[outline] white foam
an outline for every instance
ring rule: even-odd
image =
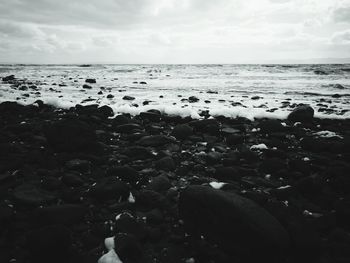
[[[335,137],[340,138],[342,139],[343,137],[334,132],[326,130],[322,131],[321,131],[313,133],[313,135],[317,137],[328,138],[333,138]]]
[[[220,189],[227,183],[222,182],[210,182],[209,184],[212,188],[216,189]]]
[[[120,259],[118,255],[117,254],[114,249],[111,249],[108,253],[104,254],[98,261],[98,263],[123,263]]]
[[[252,145],[250,148],[250,150],[265,150],[269,148],[264,144],[262,143],[263,144]]]

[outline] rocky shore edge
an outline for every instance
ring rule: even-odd
[[[39,101],[26,106],[13,102],[2,102],[0,108],[0,262],[125,262],[187,262],[348,262],[350,258],[350,149],[350,120],[313,119],[313,109],[305,105],[296,108],[286,120],[235,118],[203,116],[200,120],[163,115],[155,109],[136,116],[125,114],[115,116],[111,107],[94,105],[85,106],[77,105],[69,109],[58,109]]]

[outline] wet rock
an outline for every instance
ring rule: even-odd
[[[103,116],[106,118],[114,116],[114,112],[112,108],[106,105],[99,107],[98,110],[102,115]]]
[[[36,206],[52,202],[56,199],[56,197],[50,193],[41,189],[34,185],[30,184],[22,184],[14,189],[13,194],[14,197],[17,202],[21,204],[27,205],[31,205]]]
[[[90,84],[95,83],[96,83],[96,79],[89,79],[91,78],[85,80],[86,83],[92,83]]]
[[[91,168],[91,164],[90,162],[86,160],[75,159],[67,162],[66,165],[67,169],[74,171],[77,171],[83,173],[89,173]]]
[[[197,237],[202,235],[209,240],[217,244],[227,252],[240,258],[244,262],[254,262],[254,260],[274,262],[281,262],[285,252],[289,245],[289,238],[287,232],[275,218],[264,209],[252,201],[232,193],[228,193],[203,186],[190,186],[182,192],[180,196],[179,209],[180,216],[184,219],[185,227],[189,233]]]
[[[110,99],[114,98],[114,95],[110,94],[109,94],[105,97],[108,99]]]
[[[187,138],[193,134],[193,130],[189,125],[185,124],[178,124],[180,125],[175,126],[172,132],[172,135],[176,138],[182,140]]]
[[[62,181],[65,185],[73,187],[78,187],[84,184],[84,180],[77,174],[73,173],[69,173],[62,176]]]
[[[148,189],[150,189],[154,191],[159,192],[168,190],[171,186],[170,180],[166,176],[162,175],[159,175],[159,176],[152,178],[152,179],[148,186]]]
[[[130,235],[134,236],[137,240],[142,240],[146,237],[147,233],[146,232],[145,225],[141,222],[137,221],[134,217],[127,213],[123,213],[118,219],[116,223],[116,227],[117,233],[121,233]]]
[[[111,168],[107,170],[106,175],[112,177],[117,178],[124,182],[134,184],[140,179],[140,176],[138,172],[134,169],[128,166],[119,166],[115,167],[111,167]]]
[[[215,179],[226,181],[237,181],[243,176],[241,175],[240,175],[237,168],[233,167],[220,167],[216,168],[214,175],[213,175]]]
[[[188,99],[189,102],[192,103],[197,102],[200,100],[198,98],[194,96],[190,96]]]
[[[259,169],[263,172],[268,174],[275,173],[286,168],[286,163],[282,160],[278,158],[270,158],[263,160],[263,161],[260,166]]]
[[[172,138],[164,135],[153,135],[149,136],[145,136],[138,140],[137,143],[138,144],[142,146],[148,146],[155,147],[164,145],[176,141]]]
[[[15,80],[15,75],[8,75],[10,76],[3,77],[2,80],[6,82],[9,81]]]
[[[227,145],[232,146],[236,146],[234,145],[240,144],[244,142],[244,136],[239,134],[232,134],[226,137],[226,141]]]
[[[280,132],[283,131],[284,128],[279,120],[269,119],[268,120],[264,120],[259,123],[258,127],[260,128],[261,132],[266,133]]]
[[[168,171],[172,171],[175,170],[176,166],[174,160],[170,157],[164,157],[156,161],[155,162],[155,167],[160,170]]]
[[[90,195],[95,198],[99,201],[104,202],[102,201],[107,201],[113,199],[124,201],[129,197],[130,191],[128,186],[123,182],[112,177],[107,177],[109,178],[104,178],[98,181],[90,190]]]
[[[124,124],[120,125],[115,128],[115,131],[121,133],[133,133],[135,131],[139,131],[144,129],[139,125],[134,123],[127,123],[129,124]]]
[[[63,204],[65,205],[52,206],[43,208],[39,208],[34,211],[35,217],[35,223],[42,226],[45,225],[57,224],[60,225],[66,225],[68,226],[74,224],[80,223],[83,219],[88,210],[84,206],[72,204]]]
[[[129,101],[134,100],[135,100],[135,97],[129,96],[125,96],[121,99],[126,100],[131,100]]]
[[[69,262],[70,255],[72,243],[70,230],[67,228],[59,225],[55,225],[38,229],[30,233],[27,238],[27,245],[32,262],[47,263],[48,261],[56,263],[65,262]]]
[[[124,154],[131,158],[141,160],[152,158],[154,157],[154,156],[150,150],[148,148],[140,146],[130,146],[125,150]]]
[[[54,150],[63,152],[86,151],[93,150],[96,145],[96,135],[94,130],[86,123],[79,120],[69,119],[54,122],[46,127],[45,131],[44,131],[49,144]]]
[[[141,112],[140,115],[141,118],[147,120],[149,120],[155,122],[159,122],[161,118],[161,115],[157,113],[151,112]]]
[[[288,116],[288,120],[292,121],[293,122],[308,122],[312,121],[314,115],[314,111],[313,108],[308,105],[301,105],[303,106],[299,106],[292,111]]]
[[[133,235],[129,234],[120,233],[115,236],[116,252],[120,257],[120,259],[124,262],[139,262],[143,255],[143,250],[141,245],[139,241]]]
[[[92,89],[92,86],[85,84],[83,85],[83,89]]]

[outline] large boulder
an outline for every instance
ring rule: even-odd
[[[191,234],[197,237],[202,236],[217,245],[228,253],[240,257],[241,262],[281,262],[285,252],[289,246],[289,238],[287,232],[276,219],[263,208],[250,200],[233,193],[229,193],[203,186],[190,186],[183,191],[180,196],[179,207],[180,217],[184,219],[186,231]]]
[[[172,132],[172,135],[178,139],[181,139],[179,140],[185,139],[193,134],[193,128],[186,124],[180,124],[176,126],[175,126]]]
[[[314,110],[311,106],[307,105],[303,105],[296,107],[288,116],[288,120],[292,121],[293,122],[307,122],[312,120],[314,115]]]
[[[96,143],[96,135],[95,130],[86,123],[79,120],[69,119],[57,121],[46,127],[44,131],[49,144],[55,151],[64,152],[73,152],[94,150]]]

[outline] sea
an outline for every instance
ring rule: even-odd
[[[134,115],[152,109],[157,109],[166,114],[200,118],[203,112],[216,116],[256,118],[268,117],[284,119],[298,104],[309,104],[314,108],[316,117],[323,118],[350,118],[350,64],[313,64],[303,65],[247,64],[214,64],[202,65],[178,64],[174,65],[168,64],[129,64],[55,65],[35,65],[1,64],[0,69],[0,78],[13,74],[19,81],[16,85],[0,81],[0,101],[16,101],[23,104],[34,104],[38,99],[60,108],[69,108],[77,104],[86,105],[94,104],[110,106],[116,114],[127,113]],[[86,79],[96,79],[96,83],[86,83]]]

